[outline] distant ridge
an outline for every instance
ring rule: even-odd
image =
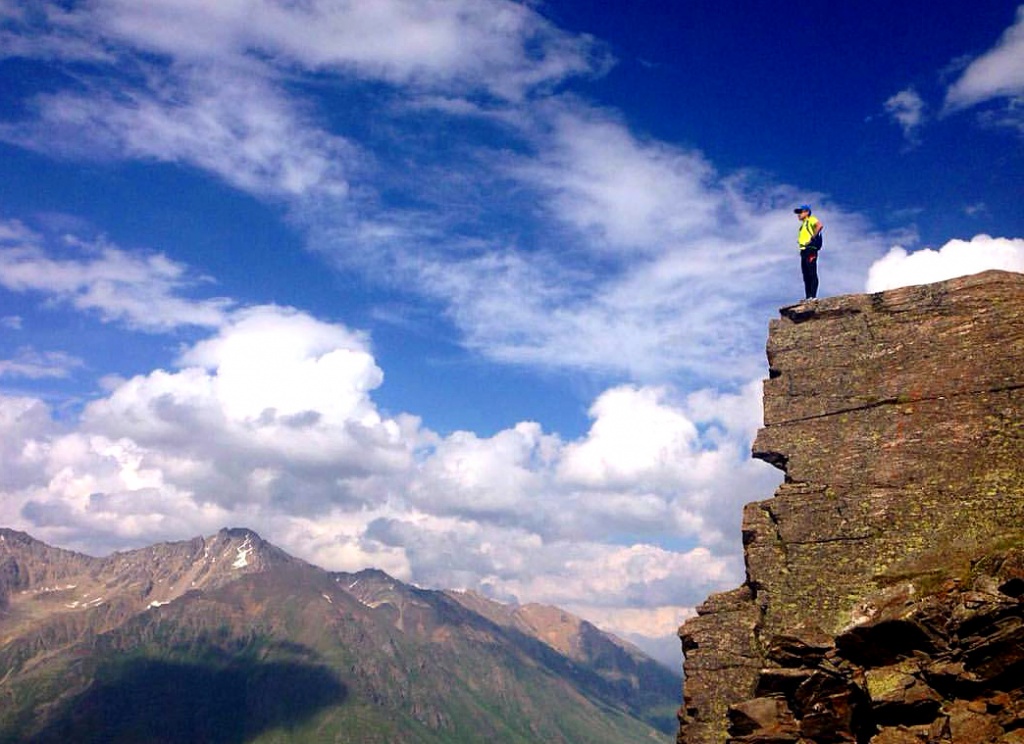
[[[291,556],[245,528],[222,529],[212,536],[156,545],[99,558],[51,547],[19,531],[0,530],[0,742],[316,742],[446,744],[663,741],[674,728],[681,680],[631,646],[554,607],[508,607],[476,595],[417,589],[374,569],[353,574],[329,572]]]

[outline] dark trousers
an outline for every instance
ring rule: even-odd
[[[809,299],[816,297],[819,282],[817,272],[817,266],[818,250],[813,248],[805,248],[800,251],[801,265],[801,269],[805,291],[805,298]]]

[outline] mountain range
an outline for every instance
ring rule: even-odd
[[[681,678],[627,643],[556,607],[503,605],[476,593],[417,589],[374,569],[351,573],[330,572],[291,556],[246,529],[225,529],[212,536],[152,546],[99,558],[51,547],[21,532],[0,528],[0,742],[165,743],[319,742],[431,744],[608,743],[670,741],[681,693]]]

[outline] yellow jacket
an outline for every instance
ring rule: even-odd
[[[802,220],[798,232],[798,244],[801,251],[807,248],[815,234],[821,230],[814,229],[821,224],[820,219],[810,214],[806,219]]]

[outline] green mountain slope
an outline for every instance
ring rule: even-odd
[[[290,557],[246,531],[223,531],[214,537],[95,559],[55,550],[18,533],[0,532],[0,742],[319,742],[431,744],[670,742],[674,724],[664,713],[678,705],[679,679],[632,651],[616,661],[595,664],[582,657],[571,658],[526,629],[495,621],[446,593],[418,590],[375,571],[335,575]]]

